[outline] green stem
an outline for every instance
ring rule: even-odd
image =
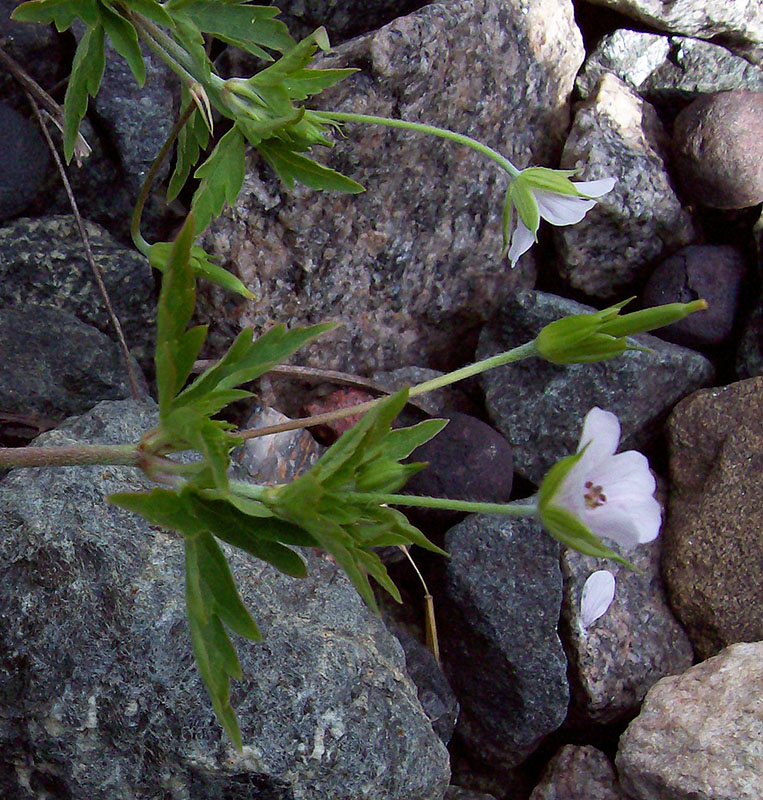
[[[40,447],[0,448],[0,468],[17,468],[51,466],[120,465],[127,466],[139,466],[143,457],[136,445],[68,445],[66,446]]]
[[[358,501],[375,505],[398,505],[458,511],[470,513],[476,513],[497,514],[518,517],[537,517],[537,506],[533,504],[508,504],[473,501],[465,501],[452,499],[410,495],[378,493],[351,492],[346,496],[354,501]]]
[[[535,340],[507,351],[414,386],[409,390],[409,398],[443,387],[493,368],[511,363],[537,354]],[[375,407],[384,398],[378,398],[366,402],[322,414],[265,427],[242,431],[234,434],[243,440],[253,439],[284,432],[328,423],[351,416],[365,413]]]
[[[312,110],[311,113],[326,121],[352,122],[381,125],[394,128],[398,128],[432,135],[464,145],[484,155],[495,162],[514,179],[521,173],[510,161],[495,150],[471,137],[431,125],[387,118],[372,115],[318,110]]]

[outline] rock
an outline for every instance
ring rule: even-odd
[[[656,29],[712,41],[727,47],[755,64],[763,63],[763,12],[758,0],[736,0],[730,3],[725,0],[708,0],[699,4],[693,0],[590,0],[596,5],[607,7],[648,25]]]
[[[616,762],[622,786],[633,800],[757,800],[763,795],[763,755],[759,744],[763,725],[763,707],[760,701],[760,687],[763,680],[763,642],[733,645],[717,656],[693,667],[682,675],[663,679],[649,691],[640,714],[621,737]]]
[[[472,151],[428,136],[390,130],[379,126],[351,125],[330,153],[319,158],[362,183],[369,191],[359,196],[318,193],[299,187],[289,193],[261,164],[251,164],[236,208],[225,212],[204,237],[206,245],[227,266],[235,269],[258,298],[233,309],[227,323],[263,329],[275,319],[294,325],[307,321],[342,320],[343,326],[305,351],[306,363],[364,374],[414,364],[449,370],[472,355],[477,328],[514,288],[534,283],[533,257],[526,257],[513,272],[500,258],[502,202],[505,182],[493,163]],[[581,39],[568,1],[442,0],[337,48],[337,56],[320,62],[324,67],[359,66],[362,70],[319,98],[320,107],[418,120],[460,131],[500,150],[522,166],[556,159],[569,119],[568,97],[583,55]],[[506,80],[519,73],[523,80]]]
[[[659,539],[628,552],[626,556],[642,573],[637,572],[613,562],[594,558],[569,549],[563,550],[562,569],[565,581],[562,615],[563,621],[562,636],[570,662],[571,714],[580,725],[589,728],[591,723],[604,724],[620,720],[636,712],[648,689],[663,677],[683,672],[693,664],[693,651],[687,635],[676,621],[669,607],[660,576],[660,557],[661,543]],[[616,576],[616,597],[605,614],[585,630],[580,621],[580,603],[582,588],[588,576],[598,569],[607,569]]]
[[[577,178],[589,180],[612,176],[618,180],[614,190],[600,198],[597,206],[577,225],[553,228],[554,237],[560,256],[558,268],[561,276],[574,287],[593,297],[610,298],[627,296],[634,284],[644,278],[656,260],[681,246],[691,243],[697,237],[691,219],[674,192],[667,170],[668,140],[654,109],[614,75],[605,73],[588,99],[578,107],[561,159],[561,168],[580,170]]]
[[[476,405],[465,395],[461,384],[453,384],[416,396],[414,400],[415,405],[435,417],[447,416],[448,413],[455,412],[474,415],[477,411]],[[377,372],[372,375],[372,379],[391,392],[398,391],[403,388],[410,387],[441,377],[443,373],[436,370],[413,366],[407,366],[388,372]]]
[[[745,324],[738,348],[736,362],[736,371],[738,378],[743,379],[763,375],[763,291],[760,299]]]
[[[658,109],[669,112],[677,102],[688,102],[705,93],[741,89],[763,92],[763,72],[742,58],[734,55],[722,46],[682,36],[667,36],[626,29],[619,29],[601,39],[587,59],[576,80],[576,89],[584,99],[593,90],[600,76],[606,72],[613,73]]]
[[[513,462],[511,448],[506,439],[493,428],[479,419],[464,414],[454,413],[448,416],[449,422],[438,435],[414,451],[409,460],[415,462],[427,462],[427,468],[411,477],[405,485],[405,493],[422,496],[443,497],[458,500],[476,500],[484,502],[509,502],[513,480]],[[440,528],[461,518],[462,513],[444,510],[407,508],[405,512],[414,520]]]
[[[714,371],[709,361],[697,353],[665,342],[649,335],[634,337],[640,345],[649,348],[652,352],[628,351],[619,357],[593,364],[559,366],[531,358],[481,375],[488,412],[497,429],[506,436],[513,448],[515,471],[537,484],[557,460],[576,451],[585,415],[594,405],[617,413],[622,427],[621,450],[641,449],[660,432],[663,418],[678,400],[711,381]],[[543,292],[523,291],[515,294],[504,306],[501,312],[482,332],[477,358],[485,358],[533,340],[544,326],[564,316],[592,312],[590,307]]]
[[[495,800],[494,796],[480,792],[476,792],[453,785],[448,787],[445,795],[444,800]]]
[[[753,206],[763,201],[763,144],[757,133],[763,124],[763,92],[737,90],[703,96],[684,109],[676,118],[673,135],[673,149],[678,173],[687,198],[713,208],[733,209]]]
[[[73,216],[55,216],[35,219],[19,219],[0,228],[0,306],[21,307],[28,303],[51,306],[67,311],[111,337],[115,334],[85,255]],[[153,277],[147,261],[135,251],[121,246],[99,226],[88,223],[86,227],[95,260],[100,267],[114,310],[121,322],[128,345],[145,370],[152,371],[155,292]]]
[[[26,785],[46,787],[57,796],[98,800],[117,797],[145,800],[165,795],[194,798],[255,796],[293,800],[377,798],[440,800],[449,782],[448,755],[421,708],[405,669],[402,649],[331,562],[305,550],[310,576],[300,581],[280,575],[260,561],[227,552],[242,598],[262,627],[263,643],[236,641],[244,678],[233,685],[233,701],[241,723],[245,749],[238,754],[219,729],[192,659],[183,601],[183,551],[177,536],[154,529],[137,516],[105,504],[104,497],[111,492],[146,488],[147,482],[127,467],[90,467],[14,471],[0,483],[0,754],[0,782],[9,797],[27,797]],[[38,444],[109,443],[134,441],[157,421],[154,404],[107,403],[39,438]]]
[[[248,439],[241,448],[234,451],[234,458],[244,469],[255,484],[272,485],[289,482],[314,465],[325,450],[306,429],[297,429],[272,435]],[[258,408],[247,420],[245,428],[250,429],[262,428],[286,422],[290,419],[273,408]]]
[[[730,643],[763,640],[763,586],[758,565],[763,562],[763,541],[760,534],[763,524],[763,378],[757,377],[717,389],[699,391],[678,404],[668,420],[667,431],[670,459],[671,489],[668,520],[664,533],[663,571],[673,607],[691,639],[699,658],[708,658]]]
[[[0,103],[0,137],[4,145],[0,150],[0,222],[23,212],[30,204],[44,183],[49,162],[48,150],[37,126],[4,103]]]
[[[530,796],[529,800],[593,800],[627,800],[619,790],[614,769],[606,755],[592,746],[584,746],[564,745],[549,762],[539,783]]]
[[[446,533],[445,549],[452,555],[446,566],[445,586],[437,602],[441,617],[450,621],[439,630],[444,670],[462,706],[456,732],[470,750],[484,762],[504,768],[521,763],[545,737],[564,722],[569,695],[566,674],[566,661],[556,630],[561,600],[561,578],[558,561],[559,545],[530,519],[503,519],[492,516],[472,516]]]
[[[130,389],[125,365],[118,345],[93,327],[80,321],[71,314],[61,310],[27,303],[18,309],[0,308],[0,410],[33,418],[39,416],[55,422],[87,410],[100,401],[130,397]],[[139,367],[133,363],[136,374],[140,373]]]
[[[700,349],[722,343],[730,336],[734,325],[742,282],[746,271],[744,254],[737,248],[730,245],[697,245],[684,248],[663,261],[651,275],[642,293],[642,305],[646,307],[676,302],[688,302],[703,297],[710,307],[705,311],[695,313],[678,322],[654,332],[660,338],[684,346]]]
[[[352,387],[345,387],[335,390],[325,396],[316,398],[307,404],[305,410],[306,416],[315,416],[340,410],[374,400],[377,395],[361,389]],[[354,426],[363,416],[363,412],[347,417],[341,418],[313,427],[313,433],[324,443],[331,444],[345,432]]]

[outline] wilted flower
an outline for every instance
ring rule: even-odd
[[[661,522],[660,506],[653,495],[656,485],[645,456],[635,450],[615,454],[620,439],[620,423],[615,415],[594,406],[586,416],[577,454],[564,459],[550,470],[539,492],[538,507],[541,520],[552,534],[566,544],[592,555],[614,555],[599,542],[597,537],[605,538],[625,549],[653,540],[658,535]]]
[[[615,577],[609,570],[598,570],[590,575],[587,579],[582,590],[580,609],[580,618],[581,624],[584,629],[588,627],[605,613],[613,601],[615,592]]]
[[[504,208],[503,223],[504,246],[513,267],[517,261],[537,240],[537,233],[541,217],[554,225],[563,226],[578,223],[596,203],[595,199],[611,191],[616,182],[613,177],[590,181],[571,181],[569,177],[576,173],[572,170],[555,170],[539,167],[532,167],[524,170],[511,181],[507,191]]]

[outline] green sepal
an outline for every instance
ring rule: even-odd
[[[108,6],[102,3],[99,8],[103,26],[115,49],[127,62],[140,88],[144,87],[146,77],[146,68],[135,28],[130,22]]]
[[[503,204],[502,215],[502,238],[503,244],[502,253],[502,257],[505,257],[510,247],[513,223],[514,211],[511,188],[511,183],[506,191]]]
[[[87,110],[89,97],[97,94],[102,78],[105,64],[104,45],[104,31],[100,23],[88,28],[78,43],[75,53],[64,102],[64,121],[63,125],[64,153],[66,162],[70,163],[73,154],[80,123]]]
[[[545,476],[540,487],[537,498],[537,505],[539,510],[542,510],[545,505],[550,504],[566,477],[573,468],[582,458],[588,444],[576,453],[561,459],[552,466]]]
[[[698,300],[688,303],[671,303],[615,317],[603,323],[600,328],[600,332],[619,337],[626,337],[660,328],[674,323],[697,311],[707,310],[707,303],[703,300]]]
[[[541,167],[530,167],[521,172],[521,178],[534,188],[562,195],[575,196],[584,196],[572,183],[569,178],[577,173],[577,170],[558,170]]]
[[[537,238],[537,233],[540,223],[540,214],[537,203],[527,182],[523,180],[521,173],[520,176],[513,180],[509,186],[509,192],[512,204],[525,225],[533,234]]]
[[[350,178],[332,169],[318,163],[292,150],[286,144],[274,139],[270,139],[259,144],[256,148],[265,160],[289,188],[293,188],[297,181],[311,188],[319,190],[339,191],[347,193],[359,193],[365,191],[364,187]]]

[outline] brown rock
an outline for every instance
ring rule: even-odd
[[[673,148],[680,179],[688,199],[710,207],[732,209],[753,206],[763,200],[763,93],[744,90],[735,90],[703,96],[695,101],[681,112],[676,119],[673,134]]]
[[[591,746],[564,745],[556,754],[547,765],[541,780],[530,796],[530,800],[598,800],[623,800],[624,796],[618,789],[614,768],[605,754]]]
[[[698,391],[677,405],[667,423],[672,487],[663,545],[663,571],[673,606],[689,634],[698,655],[706,659],[730,643],[763,640],[763,536],[763,378],[757,377],[719,389]]]

